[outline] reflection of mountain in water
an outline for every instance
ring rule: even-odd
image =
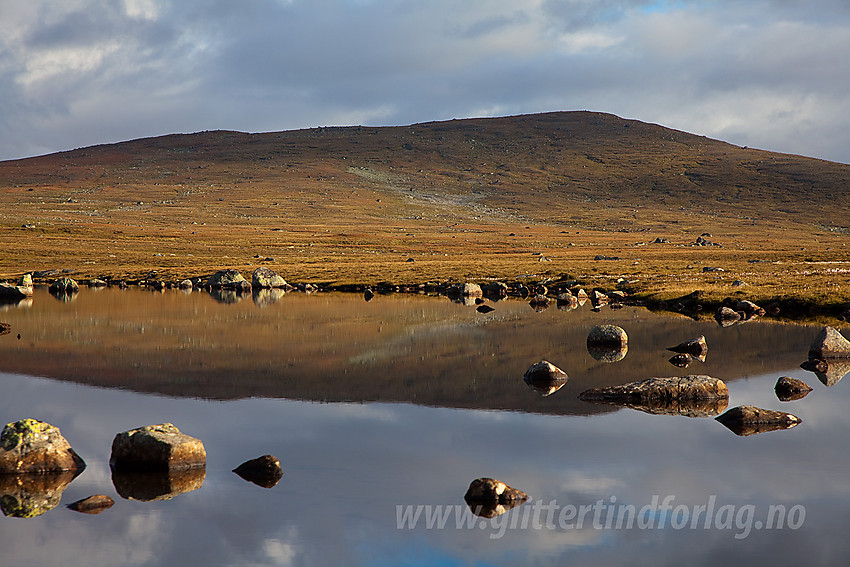
[[[440,406],[519,410],[558,414],[607,412],[614,408],[584,403],[575,398],[581,391],[680,372],[669,364],[667,347],[703,333],[713,354],[699,372],[728,380],[796,367],[804,357],[815,331],[805,326],[776,324],[764,321],[722,329],[712,321],[696,322],[686,318],[658,315],[638,308],[533,312],[523,300],[501,301],[497,310],[486,315],[443,298],[412,295],[380,296],[367,304],[359,294],[320,294],[286,293],[260,308],[252,301],[222,304],[201,293],[149,294],[135,290],[106,289],[97,294],[80,292],[73,311],[37,290],[32,308],[6,312],[5,317],[22,336],[22,341],[5,340],[2,370],[105,386],[172,395],[219,399],[274,397],[327,401],[397,401]],[[612,366],[596,360],[585,350],[588,331],[599,323],[623,326],[630,338],[628,356]],[[529,364],[546,358],[571,376],[568,383],[548,397],[538,396],[521,379]]]

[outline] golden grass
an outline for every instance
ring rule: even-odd
[[[457,121],[392,128],[335,128],[252,135],[224,131],[161,137],[0,163],[0,277],[11,278],[32,270],[69,269],[76,278],[141,279],[154,269],[158,279],[177,280],[231,267],[249,272],[261,264],[276,270],[289,281],[332,285],[502,279],[507,280],[579,279],[585,286],[610,288],[623,278],[631,291],[651,299],[669,299],[698,289],[715,302],[740,292],[757,301],[789,296],[817,304],[838,305],[850,302],[850,208],[850,166],[742,148],[656,126],[594,113],[558,113],[498,119]],[[692,246],[704,233],[720,246]],[[703,267],[721,267],[724,272],[703,272]],[[732,289],[736,278],[749,285]],[[595,261],[597,255],[620,258]],[[669,243],[651,244],[659,236]]]

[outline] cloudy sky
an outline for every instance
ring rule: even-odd
[[[850,2],[841,0],[328,0],[0,0],[0,160],[168,133],[221,129],[255,132],[335,125],[400,125],[433,120],[582,109],[607,112],[749,146],[850,163]]]

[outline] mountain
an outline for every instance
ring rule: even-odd
[[[331,127],[257,134],[219,131],[161,136],[0,163],[0,245],[11,252],[0,260],[0,276],[36,269],[65,268],[87,275],[126,277],[153,269],[170,277],[192,276],[226,266],[246,267],[264,260],[289,277],[325,282],[423,281],[438,278],[477,278],[569,273],[590,277],[611,271],[598,268],[597,255],[631,261],[616,264],[616,276],[689,275],[687,265],[725,262],[729,269],[779,278],[755,263],[846,262],[850,220],[850,165],[742,147],[656,125],[594,112],[560,112],[519,116],[434,122],[398,127]],[[698,237],[723,246],[691,248]],[[658,237],[671,245],[643,248]]]

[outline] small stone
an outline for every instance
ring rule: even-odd
[[[780,401],[791,401],[801,399],[807,395],[813,389],[803,381],[789,377],[783,376],[778,379],[775,388],[775,393]]]
[[[272,488],[279,482],[283,474],[280,462],[277,458],[271,455],[266,455],[244,462],[232,471],[242,478],[259,486],[266,488]]]
[[[729,410],[715,419],[739,436],[749,436],[769,431],[789,429],[801,423],[799,418],[791,414],[773,410],[767,410],[748,405],[744,405]]]
[[[94,495],[89,497],[72,503],[67,505],[68,508],[75,511],[88,514],[98,514],[114,505],[114,501],[111,497],[104,495]]]
[[[476,311],[483,314],[489,313],[494,311],[496,310],[492,307],[488,305],[482,304],[482,305],[477,306]]]
[[[471,484],[463,498],[476,515],[487,518],[495,517],[504,513],[508,510],[525,502],[528,498],[527,494],[511,487],[502,482],[492,478],[477,478]]]

